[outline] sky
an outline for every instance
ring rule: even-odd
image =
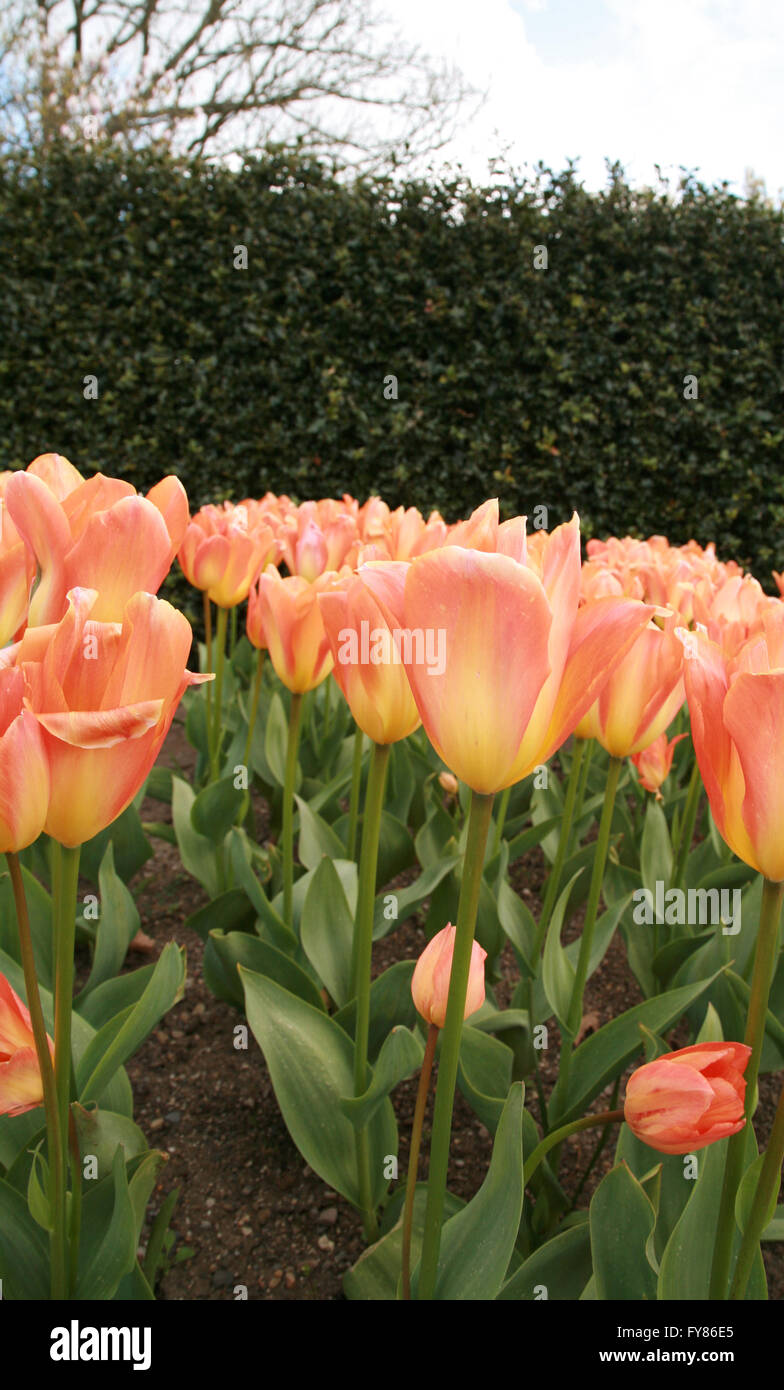
[[[397,0],[387,10],[404,37],[459,66],[472,85],[488,93],[482,111],[466,122],[444,156],[461,164],[475,179],[487,177],[489,158],[503,150],[512,164],[522,168],[540,161],[561,170],[569,157],[579,158],[579,173],[588,188],[599,189],[606,183],[606,159],[621,161],[633,185],[655,183],[655,164],[677,180],[679,165],[695,171],[706,184],[728,180],[736,192],[742,191],[747,168],[765,181],[767,193],[778,202],[784,191],[784,0]]]

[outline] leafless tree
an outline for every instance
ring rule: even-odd
[[[466,106],[478,98],[457,70],[435,62],[401,38],[371,0],[7,0],[0,28],[0,141],[6,148],[39,144],[58,136],[113,139],[135,146],[163,141],[176,152],[218,157],[258,150],[269,143],[293,143],[367,169],[391,160],[409,162],[433,153],[447,142]]]

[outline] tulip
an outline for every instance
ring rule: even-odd
[[[343,693],[359,728],[377,744],[390,744],[407,737],[421,722],[398,650],[380,605],[360,578],[347,576],[328,591],[319,593],[318,604],[334,661],[333,674]]]
[[[293,693],[301,694],[319,685],[332,670],[333,658],[317,597],[333,585],[336,576],[329,572],[319,576],[311,583],[299,576],[281,577],[274,565],[269,565],[258,578],[249,595],[247,626],[249,638],[257,646],[267,645],[274,668],[280,680]]]
[[[560,747],[593,703],[604,682],[648,622],[651,609],[623,597],[607,597],[578,609],[580,574],[579,522],[577,517],[548,536],[542,552],[542,579],[527,565],[506,555],[468,549],[453,542],[410,562],[377,562],[361,566],[360,576],[390,613],[390,625],[416,630],[445,629],[444,672],[435,672],[411,659],[404,662],[419,713],[431,742],[446,765],[475,791],[487,795],[519,781]],[[491,518],[483,511],[469,537],[487,545],[492,540]]]
[[[632,755],[631,760],[637,769],[640,783],[645,789],[655,794],[657,799],[661,799],[660,787],[666,779],[671,769],[675,747],[688,734],[681,734],[668,741],[666,732],[661,734],[643,749]]]
[[[48,813],[50,794],[50,772],[43,732],[34,714],[24,707],[25,679],[21,669],[1,669],[0,674],[0,853],[15,853],[33,843],[43,830]]]
[[[21,537],[8,512],[4,497],[0,494],[0,647],[4,646],[14,638],[27,619],[31,588],[36,572],[35,557],[27,544]]]
[[[14,473],[7,481],[5,495],[11,519],[35,556],[40,573],[39,583],[30,601],[28,621],[32,627],[57,623],[66,612],[68,591],[77,586],[96,590],[94,620],[118,621],[129,598],[138,591],[157,592],[181,542],[187,522],[187,499],[181,483],[174,476],[165,479],[144,498],[128,483],[99,474],[58,496],[73,480],[60,459],[60,466]]]
[[[40,1106],[43,1101],[43,1086],[29,1011],[4,976],[0,973],[0,1115],[16,1116]],[[52,1039],[47,1036],[50,1054],[55,1055]]]
[[[452,774],[448,772],[443,772],[439,774],[438,781],[442,789],[446,792],[448,796],[456,796],[458,792],[459,786],[458,779]]]
[[[412,998],[418,1012],[427,1023],[442,1029],[445,1021],[455,942],[456,928],[449,923],[430,940],[417,961],[411,983]],[[472,947],[467,991],[463,1015],[464,1020],[477,1011],[485,1001],[484,963],[487,954],[475,940]]]
[[[51,790],[43,829],[63,846],[77,847],[111,824],[132,801],[156,759],[186,687],[212,677],[197,676],[184,669],[193,639],[189,622],[168,603],[144,592],[136,593],[126,604],[121,623],[95,621],[92,615],[99,602],[97,593],[78,587],[68,594],[68,611],[58,624],[27,629],[21,641],[1,654],[6,684],[5,719],[22,674],[30,690],[25,701],[39,728],[51,773]]]
[[[265,565],[276,562],[279,556],[279,547],[272,527],[249,512],[247,508],[226,503],[221,507],[210,505],[201,508],[189,522],[177,555],[178,561],[188,581],[222,609],[231,609],[246,599],[255,577]]]
[[[668,1154],[684,1154],[696,1151],[712,1143],[738,1133],[745,1125],[744,1100],[746,1088],[745,1070],[751,1055],[751,1047],[731,1041],[696,1044],[664,1055],[634,1071],[627,1084],[624,1111],[625,1120],[636,1137],[657,1151]]]
[[[679,615],[668,612],[659,622],[651,621],[615,664],[598,697],[577,724],[576,733],[579,738],[595,738],[612,757],[621,758],[635,754],[653,742],[671,723],[684,701],[683,666],[683,648],[675,632]]]

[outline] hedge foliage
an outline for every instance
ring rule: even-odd
[[[495,493],[507,514],[545,504],[551,526],[578,508],[587,534],[665,532],[672,541],[716,539],[721,555],[754,564],[760,575],[784,565],[784,270],[782,213],[687,179],[679,192],[631,190],[617,168],[600,196],[586,193],[570,170],[480,189],[462,181],[341,184],[323,167],[277,153],[234,172],[202,164],[178,165],[159,155],[62,146],[25,164],[0,161],[0,467],[23,466],[44,449],[64,452],[82,469],[102,468],[146,487],[168,470],[180,473],[195,507],[207,499],[286,491],[297,497],[379,492],[390,502],[439,507],[450,520]],[[247,246],[247,269],[235,268],[236,246]],[[98,399],[90,399],[89,375],[97,377]]]

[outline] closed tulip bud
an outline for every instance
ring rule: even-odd
[[[0,973],[0,1115],[18,1116],[42,1104],[43,1087],[29,1011],[4,976]],[[54,1056],[53,1041],[48,1037],[50,1053]]]
[[[624,1111],[625,1120],[636,1137],[655,1150],[669,1154],[691,1153],[740,1131],[745,1124],[744,1105],[746,1082],[743,1074],[751,1054],[751,1048],[737,1041],[696,1044],[664,1055],[634,1071],[627,1084]]]
[[[457,794],[459,785],[458,780],[452,773],[446,771],[439,774],[438,780],[441,787],[448,795],[453,796]]]
[[[433,937],[419,957],[413,974],[411,987],[415,1008],[427,1023],[443,1028],[445,1022],[456,933],[455,926],[449,924]],[[487,954],[476,941],[473,941],[464,1013],[464,1019],[476,1012],[485,1002],[484,962]]]
[[[671,769],[675,746],[688,735],[683,733],[668,741],[666,733],[662,733],[642,750],[632,755],[631,760],[637,769],[639,780],[642,787],[655,794],[657,799],[661,800],[660,787],[666,779]]]

